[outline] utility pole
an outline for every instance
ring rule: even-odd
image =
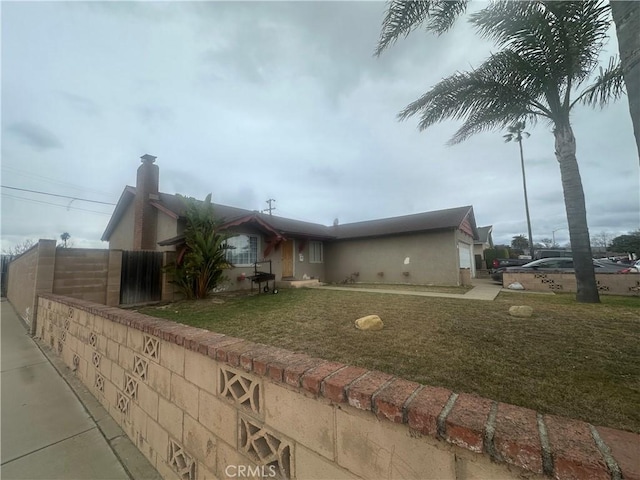
[[[277,200],[270,198],[265,202],[270,206],[268,208],[263,210],[262,213],[268,212],[271,217],[272,215],[272,211],[276,209],[276,207],[271,204]]]

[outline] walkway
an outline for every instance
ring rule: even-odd
[[[451,298],[459,299],[476,300],[493,301],[502,289],[502,286],[488,279],[473,279],[473,288],[464,294],[455,294],[434,292],[391,289],[365,288],[353,287],[326,286],[316,287],[317,288],[332,290],[365,292],[402,295]]]
[[[131,442],[99,403],[55,356],[49,359],[28,334],[25,327],[9,303],[2,298],[1,311],[1,433],[0,476],[4,479],[102,479],[123,480],[149,478],[160,479],[159,475]]]

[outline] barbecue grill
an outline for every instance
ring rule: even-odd
[[[258,292],[262,291],[266,293],[270,292],[269,283],[271,280],[272,284],[271,289],[274,294],[278,293],[278,291],[275,287],[275,274],[272,273],[272,264],[271,260],[254,263],[254,274],[249,277],[251,281],[251,291],[253,291],[253,285],[254,283],[258,285]],[[269,268],[269,272],[261,271],[257,270],[259,265],[267,264],[268,262]],[[261,285],[264,283],[264,287]]]

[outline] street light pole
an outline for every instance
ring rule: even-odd
[[[552,231],[552,248],[555,248],[556,243],[555,240],[555,232],[566,229],[563,227],[564,228],[559,228]]]

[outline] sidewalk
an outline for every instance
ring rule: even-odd
[[[348,291],[352,291],[376,293],[430,297],[437,297],[474,300],[493,301],[502,290],[502,286],[490,280],[484,279],[472,279],[473,288],[464,294],[454,294],[434,292],[391,289],[364,288],[354,287],[325,286],[317,287],[322,289]]]
[[[0,478],[5,479],[104,479],[123,480],[143,478],[160,478],[158,474],[101,406],[62,362],[53,355],[50,361],[33,340],[9,303],[2,298],[1,309],[1,371],[0,375],[1,419]]]

